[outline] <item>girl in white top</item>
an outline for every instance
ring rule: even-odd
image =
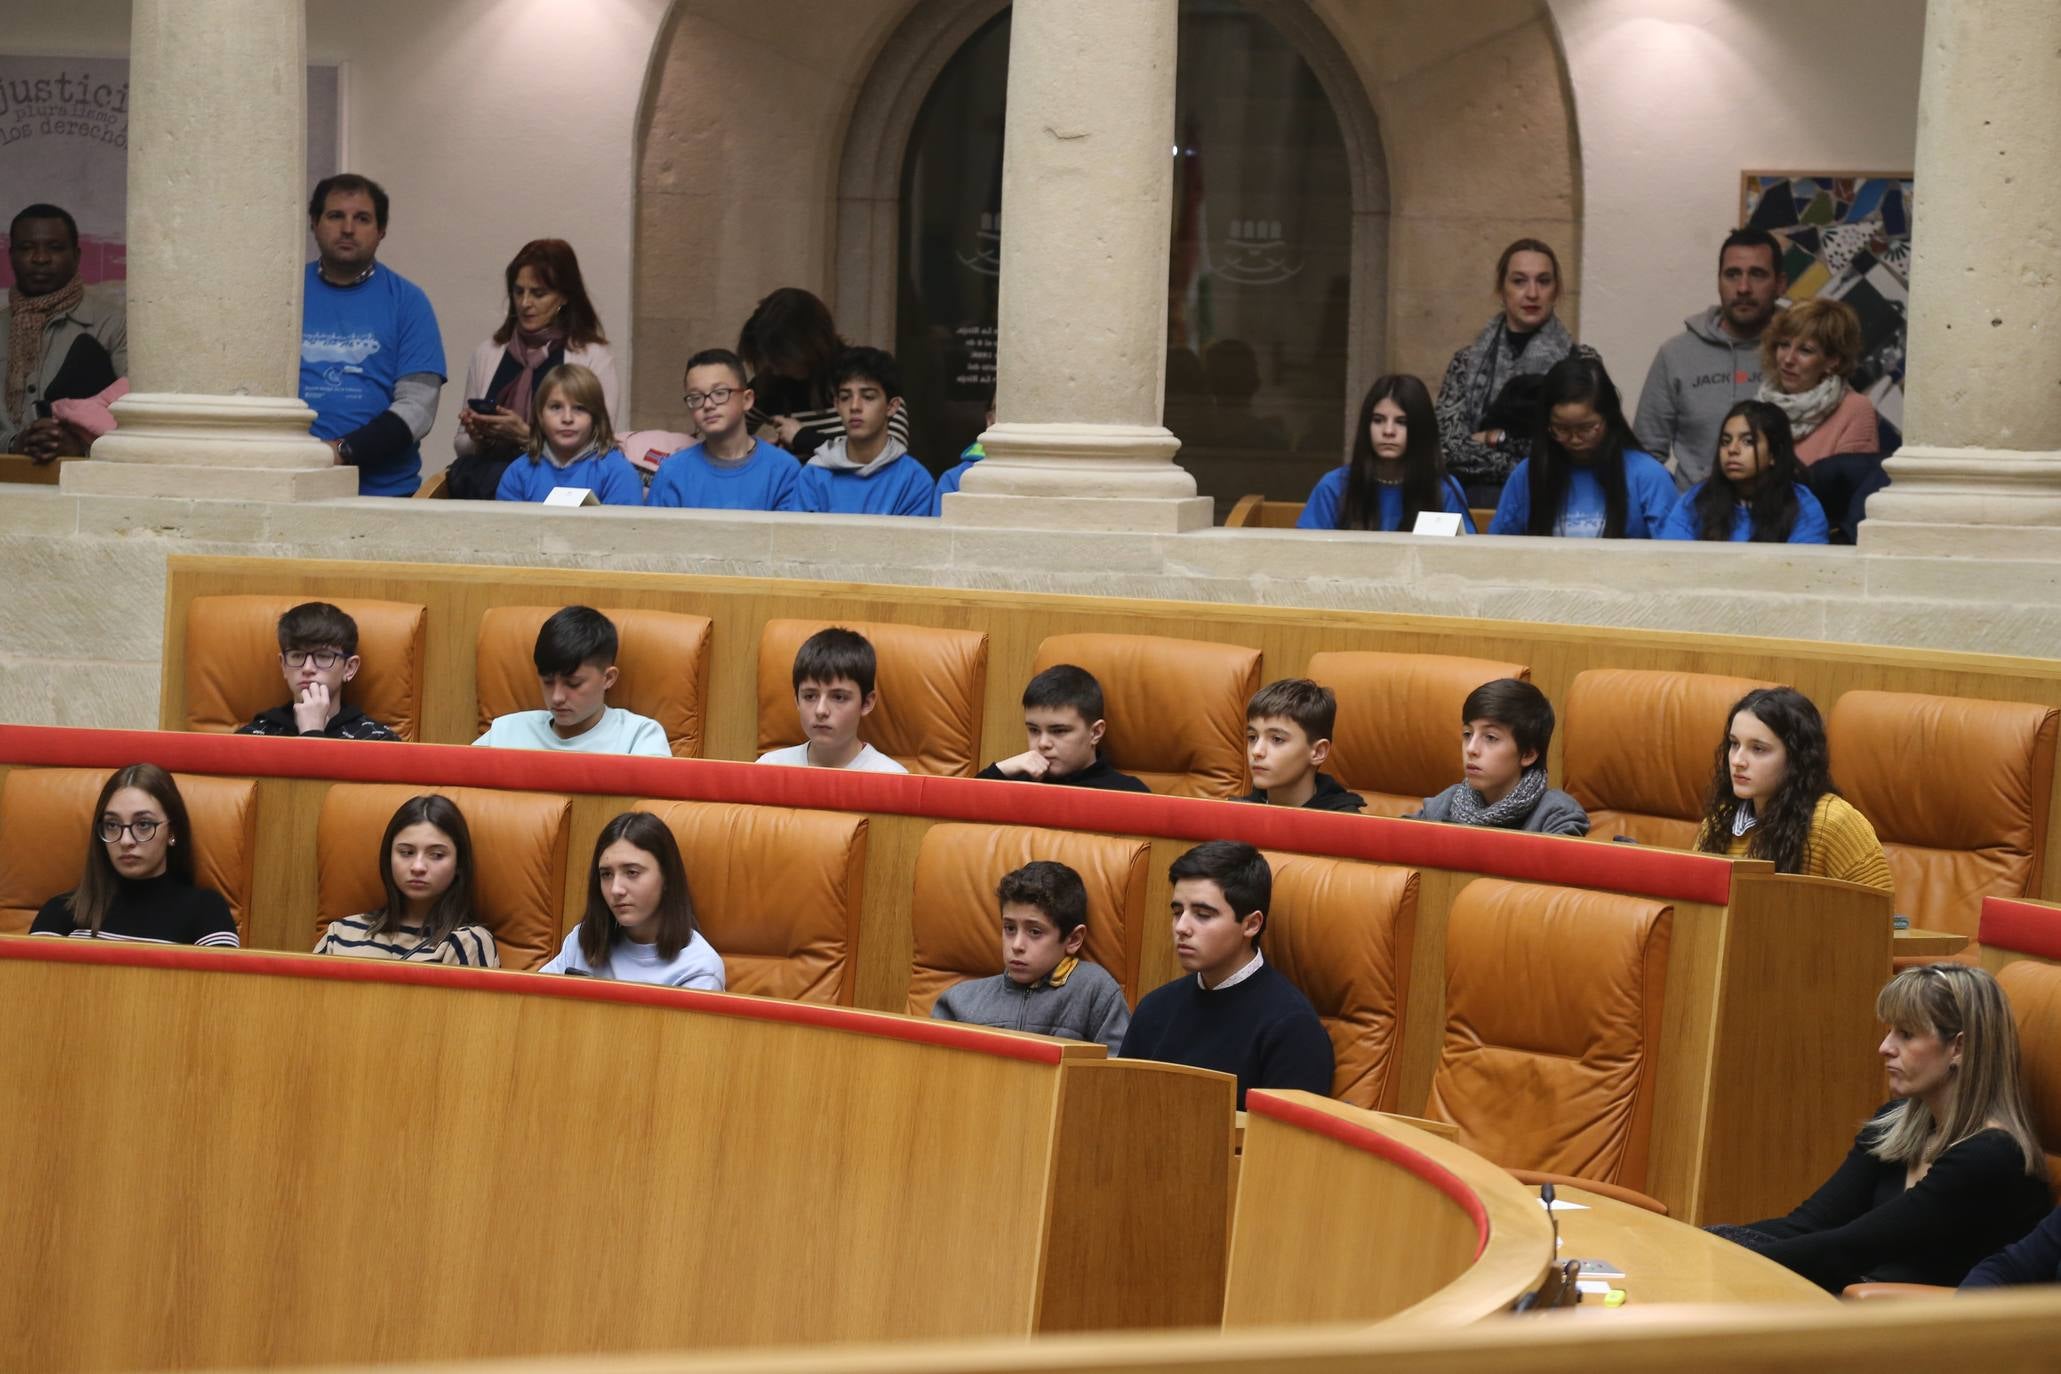
[[[694,910],[678,845],[667,825],[650,813],[628,812],[609,821],[597,840],[590,876],[586,911],[579,925],[566,937],[560,952],[540,971],[715,991],[726,989],[726,972],[720,956],[696,930]]]

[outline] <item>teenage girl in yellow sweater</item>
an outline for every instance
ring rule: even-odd
[[[1752,690],[1731,709],[1725,739],[1717,750],[1714,776],[1696,846],[1700,851],[1771,860],[1779,872],[1827,877],[1892,891],[1891,876],[1879,841],[1869,821],[1837,794],[1831,781],[1826,733],[1818,710],[1808,698],[1789,687]]]

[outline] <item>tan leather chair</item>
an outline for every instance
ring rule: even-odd
[[[1844,796],[1875,826],[1893,877],[1895,909],[1920,928],[1965,933],[1972,943],[1955,958],[1973,962],[1983,896],[2021,897],[2036,892],[2041,880],[2061,710],[2041,705],[1871,691],[1848,691],[1835,702],[1827,726],[1833,778]]]
[[[380,842],[395,810],[411,797],[431,791],[448,797],[466,818],[474,855],[475,918],[495,936],[501,968],[531,970],[546,962],[559,948],[572,805],[567,796],[463,787],[423,787],[393,784],[336,784],[325,795],[317,826],[318,912],[306,936],[311,949],[331,921],[371,910],[383,902]]]
[[[971,777],[978,770],[989,642],[986,633],[878,622],[777,619],[764,623],[759,644],[757,681],[759,753],[803,743],[792,681],[794,655],[810,636],[835,624],[866,636],[875,649],[877,705],[861,722],[860,738],[918,775]]]
[[[1479,878],[1462,889],[1449,914],[1446,942],[1446,1023],[1424,1117],[1458,1125],[1460,1143],[1502,1166],[1596,1180],[1644,1191],[1673,907],[1663,900]]]
[[[1273,871],[1272,899],[1261,945],[1265,958],[1311,1001],[1330,1035],[1335,1053],[1332,1097],[1369,1110],[1395,1112],[1400,1084],[1399,1063],[1420,879],[1413,869],[1270,851],[1265,855]]]
[[[277,633],[278,620],[285,611],[319,596],[224,595],[196,597],[188,605],[184,642],[185,729],[206,732],[232,732],[262,711],[286,704],[289,694],[283,676]],[[346,700],[408,741],[421,740],[425,687],[424,669],[427,610],[422,604],[339,598],[330,602],[351,616],[358,626],[361,668],[346,690]]]
[[[1749,691],[1774,684],[1730,676],[1624,669],[1592,669],[1579,674],[1559,708],[1563,753],[1559,785],[1589,811],[1592,838],[1606,841],[1627,834],[1641,844],[1693,850],[1718,750],[1729,726],[1728,710]]]
[[[0,787],[0,933],[24,933],[47,899],[78,887],[92,834],[93,806],[112,769],[11,769]],[[194,834],[196,883],[219,893],[229,905],[241,939],[247,940],[254,879],[257,785],[254,779],[190,774],[174,774]]]
[[[1995,975],[2009,1002],[2020,1039],[2023,1077],[2035,1130],[2046,1153],[2050,1183],[2061,1203],[2061,967],[2025,958],[2005,964]]]
[[[1088,897],[1088,930],[1083,957],[1102,965],[1123,988],[1127,1001],[1136,1002],[1138,965],[1142,941],[1150,850],[1149,841],[1029,827],[945,823],[930,827],[919,846],[913,881],[912,912],[914,955],[906,1007],[911,1015],[927,1015],[940,993],[959,981],[1002,973],[997,886],[1004,875],[1035,859],[1062,862],[1081,875]]]
[[[1425,799],[1462,780],[1460,711],[1468,695],[1485,683],[1504,678],[1529,679],[1530,668],[1520,664],[1442,655],[1365,652],[1331,652],[1312,655],[1305,675],[1336,693],[1339,711],[1327,771],[1346,787],[1366,797],[1368,815],[1400,816],[1419,809]]]
[[[1144,635],[1081,633],[1047,637],[1038,647],[1031,671],[1071,663],[1090,672],[1103,688],[1108,726],[1101,754],[1115,768],[1138,777],[1156,792],[1180,796],[1227,798],[1241,796],[1250,790],[1245,743],[1245,705],[1260,686],[1260,650],[1238,645]]]
[[[674,757],[702,757],[705,736],[712,623],[707,617],[646,609],[597,608],[615,624],[619,636],[617,684],[607,693],[607,703],[656,720],[665,731]],[[537,633],[558,607],[505,606],[488,609],[481,618],[476,640],[476,679],[478,730],[482,734],[499,715],[540,709],[540,691],[534,656]]]
[[[851,1005],[856,987],[856,959],[863,899],[867,818],[851,813],[669,801],[639,801],[634,809],[658,815],[678,840],[700,931],[724,959],[727,991],[800,1001]]]

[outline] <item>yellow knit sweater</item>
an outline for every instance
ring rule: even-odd
[[[1892,878],[1879,840],[1870,822],[1841,797],[1828,792],[1819,799],[1813,813],[1802,872],[1810,876],[1821,876],[1876,888],[1893,894]],[[1725,853],[1734,857],[1745,857],[1752,832],[1746,835],[1729,837]]]

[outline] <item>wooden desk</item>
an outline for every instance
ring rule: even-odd
[[[1959,952],[1969,944],[1969,937],[1959,933],[1914,929],[1894,931],[1892,942],[1892,953],[1895,958],[1947,958]]]
[[[1835,1303],[1834,1296],[1801,1276],[1745,1248],[1674,1219],[1571,1186],[1556,1187],[1558,1203],[1577,1203],[1588,1210],[1554,1209],[1559,1222],[1562,1258],[1604,1259],[1627,1273],[1625,1279],[1608,1281],[1626,1292],[1626,1305],[1737,1303]],[[1579,1311],[1609,1312],[1598,1295],[1586,1295]]]

